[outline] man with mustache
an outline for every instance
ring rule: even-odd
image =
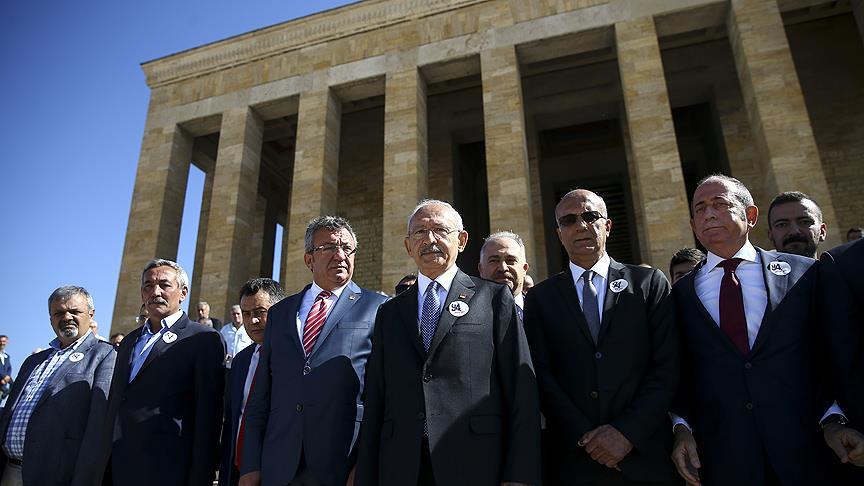
[[[142,273],[141,294],[149,314],[148,319],[124,338],[120,345],[109,398],[106,422],[109,426],[103,440],[102,461],[107,467],[106,482],[126,486],[176,485],[211,486],[218,462],[218,445],[223,403],[225,349],[218,331],[191,320],[179,307],[188,294],[188,276],[181,266],[171,260],[157,259],[149,262]]]
[[[608,255],[605,244],[612,228],[604,200],[592,191],[578,189],[568,192],[554,208],[559,238],[569,257],[568,268],[534,287],[526,296],[525,326],[538,376],[541,404],[551,439],[551,447],[542,451],[551,457],[554,470],[550,485],[644,485],[677,484],[678,480],[669,458],[671,434],[667,424],[667,411],[673,400],[679,371],[677,342],[667,280],[658,269],[618,263]]]
[[[375,313],[386,297],[358,286],[352,280],[357,243],[356,236],[348,221],[337,216],[323,216],[310,221],[306,229],[304,262],[312,275],[312,281],[303,290],[271,306],[260,358],[245,411],[242,452],[239,459],[240,485],[273,484],[299,486],[315,485],[344,486],[356,460],[355,443],[364,411],[363,396],[366,361],[370,351]]]
[[[826,239],[827,233],[827,227],[822,218],[821,210],[814,200],[802,192],[794,191],[779,193],[771,202],[768,212],[768,236],[777,251],[816,258],[818,245]]]
[[[520,237],[514,233],[506,231],[491,234],[485,239],[481,249],[478,267],[480,277],[507,285],[513,295],[519,320],[523,319],[524,300],[523,291],[523,286],[529,266],[526,260],[524,244]]]
[[[78,485],[85,486],[100,483],[102,476],[92,452],[103,435],[107,397],[116,357],[113,346],[96,338],[88,327],[95,312],[92,298],[85,288],[65,285],[55,290],[48,299],[49,318],[56,337],[50,344],[48,349],[32,355],[24,361],[0,420],[0,482],[3,486]]]
[[[539,415],[534,376],[523,328],[518,323],[512,292],[505,286],[466,275],[455,264],[468,239],[459,214],[445,201],[427,200],[420,203],[409,218],[404,246],[419,269],[417,283],[381,306],[376,319],[373,347],[367,368],[366,411],[361,432],[356,482],[357,486],[484,486],[539,484]]]
[[[244,331],[253,343],[235,355],[229,372],[222,432],[221,448],[222,452],[219,479],[220,486],[233,486],[238,484],[240,455],[245,434],[244,413],[261,354],[269,308],[284,298],[284,291],[278,282],[269,278],[255,278],[246,282],[240,290],[240,308]]]

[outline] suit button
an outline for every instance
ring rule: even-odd
[[[594,391],[590,392],[590,397],[593,399],[597,399],[599,398],[599,394],[597,391]]]
[[[304,375],[308,375],[311,371],[311,367],[309,365],[305,365],[303,368],[303,373]]]
[[[595,353],[595,358],[597,359],[601,359],[602,357],[602,353],[598,351],[598,352]]]
[[[754,407],[752,403],[748,402],[745,404],[745,408],[749,411],[749,410],[753,410]]]
[[[752,364],[749,362],[748,362],[744,364],[745,369],[750,370],[752,368]]]
[[[423,381],[426,383],[430,382],[432,378],[432,375],[430,374],[425,374],[423,377]]]
[[[297,404],[296,409],[298,413],[303,411],[303,405],[301,404]]]
[[[425,419],[425,414],[422,412],[420,412],[417,414],[417,418],[421,420]]]

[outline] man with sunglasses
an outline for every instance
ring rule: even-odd
[[[679,484],[675,469],[669,460],[671,435],[668,425],[667,411],[673,400],[678,376],[677,342],[667,280],[658,269],[622,264],[610,258],[605,248],[612,226],[605,203],[599,195],[587,190],[572,190],[561,199],[555,210],[559,238],[569,257],[568,268],[534,287],[526,296],[525,324],[539,385],[542,412],[546,418],[552,446],[542,452],[551,455],[554,478],[544,478],[544,483],[559,485],[642,485]]]
[[[371,347],[373,324],[378,306],[387,299],[376,292],[360,288],[352,280],[357,243],[356,236],[348,221],[341,217],[323,216],[311,221],[306,228],[304,262],[312,274],[312,282],[301,291],[270,307],[264,342],[244,413],[242,448],[238,466],[241,485],[275,484],[340,486],[345,484],[355,462],[354,446],[363,416],[363,393],[365,366]]]

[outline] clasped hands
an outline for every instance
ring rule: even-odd
[[[579,446],[584,448],[591,458],[600,464],[620,471],[618,464],[633,448],[632,443],[619,431],[611,425],[606,424],[598,427],[585,433],[578,442]]]

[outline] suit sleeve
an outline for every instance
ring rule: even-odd
[[[211,485],[218,460],[219,429],[222,416],[222,395],[224,390],[223,346],[219,332],[203,332],[194,337],[201,340],[197,356],[194,390],[195,411],[191,467],[189,471],[187,485]]]
[[[568,435],[575,437],[574,441],[598,425],[589,420],[558,384],[552,371],[553,367],[548,348],[543,314],[539,310],[542,305],[538,300],[536,292],[529,292],[526,297],[524,315],[524,327],[530,346],[531,355],[536,373],[542,407],[547,418],[554,417],[566,428]],[[550,337],[555,340],[555,335]]]
[[[271,336],[273,329],[281,324],[279,317],[274,315],[274,309],[271,308],[265,332],[264,342],[260,348],[259,360],[254,378],[254,384],[247,399],[244,411],[244,435],[241,466],[239,473],[241,477],[245,474],[261,470],[261,461],[264,436],[269,418],[271,395]]]
[[[495,316],[496,363],[504,396],[508,405],[507,430],[504,461],[501,474],[502,482],[515,482],[533,484],[540,484],[540,415],[537,382],[523,325],[519,325],[514,300],[506,287],[500,287],[493,300]]]
[[[637,393],[623,414],[612,421],[611,425],[621,432],[638,449],[642,448],[659,427],[668,425],[668,412],[674,399],[678,383],[679,362],[677,333],[669,283],[659,270],[653,269],[646,298],[646,311],[653,338],[653,352],[650,370],[646,374]]]
[[[88,416],[81,443],[81,452],[77,457],[75,469],[71,484],[75,486],[87,486],[101,483],[103,471],[99,467],[98,456],[94,456],[90,451],[96,451],[103,436],[106,423],[105,419],[107,412],[107,401],[113,375],[117,354],[112,345],[98,363],[94,372]],[[96,343],[95,346],[106,347],[106,344]]]
[[[378,476],[379,455],[380,449],[380,434],[384,412],[384,395],[385,391],[384,372],[384,333],[383,316],[386,311],[379,307],[376,317],[372,340],[372,349],[366,366],[364,396],[364,414],[357,442],[357,467],[355,475],[355,486],[374,486],[379,483]]]

